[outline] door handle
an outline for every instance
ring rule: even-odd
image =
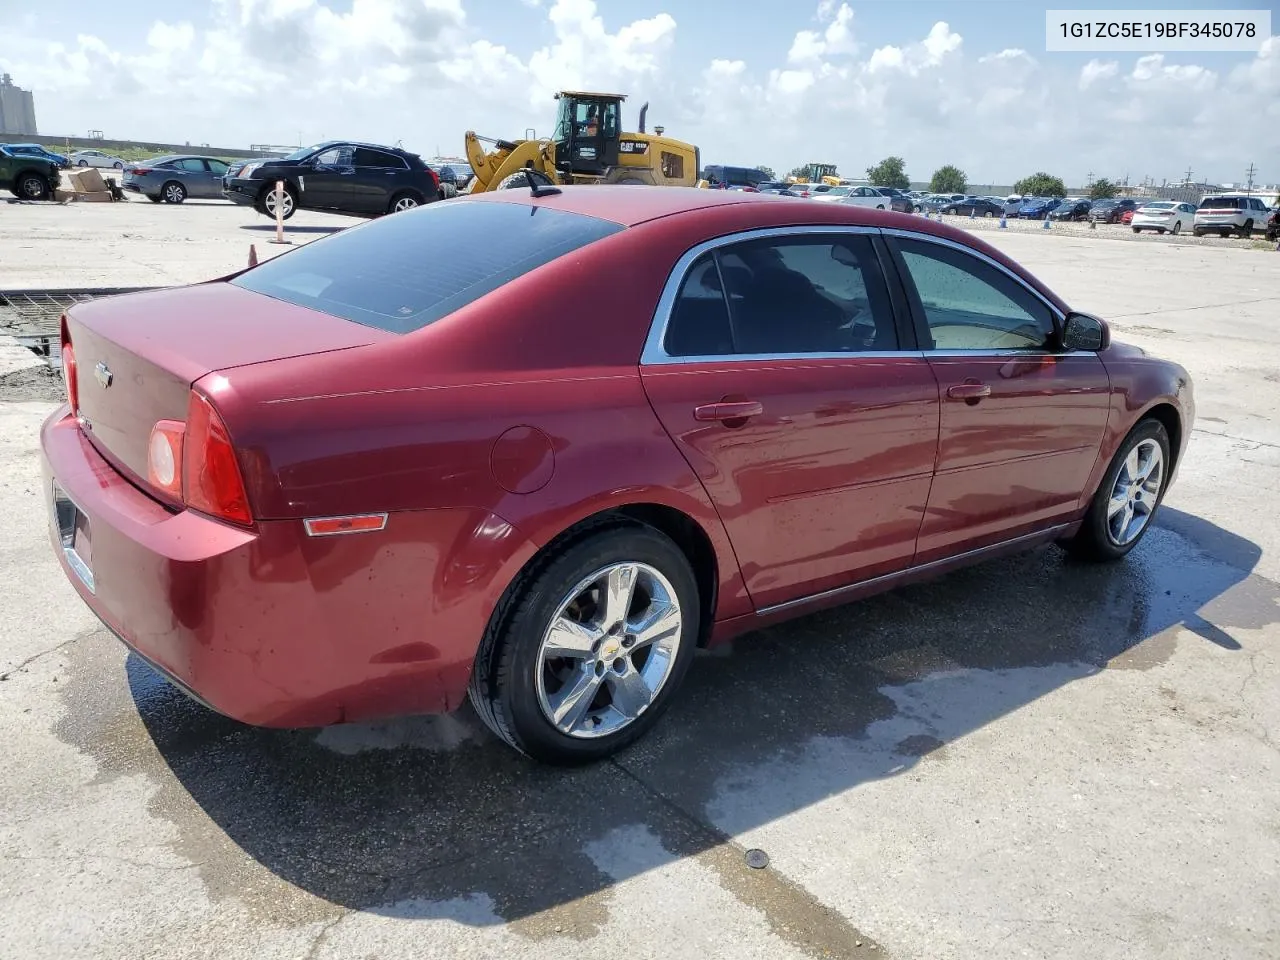
[[[947,391],[948,398],[974,402],[991,395],[991,389],[989,385],[981,383],[963,383],[950,386]]]
[[[723,401],[714,403],[703,404],[696,407],[694,411],[695,420],[702,421],[716,421],[720,422],[743,419],[754,416],[760,416],[763,412],[763,405],[757,401]]]

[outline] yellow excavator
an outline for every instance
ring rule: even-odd
[[[698,181],[701,154],[696,146],[663,136],[663,127],[657,126],[653,135],[644,131],[648,103],[641,106],[637,133],[622,132],[621,107],[626,95],[563,90],[554,96],[559,101],[555,131],[550,139],[500,140],[478,136],[473,130],[465,134],[466,156],[474,174],[466,192],[475,193],[497,189],[554,185],[607,183],[670,186],[694,186]]]

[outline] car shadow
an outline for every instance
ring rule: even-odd
[[[696,658],[684,687],[654,732],[614,760],[579,769],[557,769],[529,762],[488,735],[468,708],[455,715],[301,731],[249,728],[211,713],[173,690],[136,656],[128,657],[129,721],[145,730],[132,752],[102,731],[69,724],[63,734],[122,775],[145,769],[158,785],[151,811],[179,827],[181,853],[197,864],[212,897],[232,897],[279,912],[279,890],[295,887],[335,905],[391,916],[445,917],[479,926],[508,921],[535,932],[547,923],[577,930],[598,927],[613,885],[673,859],[713,857],[729,838],[874,780],[902,775],[950,743],[1057,689],[1109,669],[1147,670],[1172,656],[1177,643],[1203,642],[1238,651],[1232,630],[1258,628],[1277,619],[1280,588],[1250,573],[1262,553],[1256,544],[1167,506],[1141,546],[1122,563],[1102,566],[1073,562],[1053,547],[995,561],[758,633]],[[70,684],[64,692],[68,712],[90,709]],[[263,882],[263,868],[284,882]]]
[[[284,229],[286,234],[292,233],[303,234],[332,234],[347,228],[350,224],[330,225],[291,225],[286,223]],[[260,232],[275,232],[276,226],[274,222],[267,223],[242,224],[239,229]]]

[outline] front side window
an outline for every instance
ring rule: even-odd
[[[669,319],[664,344],[668,356],[689,358],[734,355],[835,354],[897,350],[899,345],[888,295],[871,240],[863,235],[803,235],[740,242],[704,254],[686,274]]]
[[[222,176],[226,174],[228,170],[228,164],[222,161],[215,159],[208,159],[206,162],[211,172],[218,176]]]
[[[338,167],[345,167],[352,166],[352,147],[343,145],[331,148],[318,155],[315,159],[315,164],[319,166]]]
[[[1051,345],[1055,329],[1051,310],[1025,287],[1002,272],[970,254],[935,243],[900,238],[898,246],[908,271],[907,285],[926,321],[932,343],[924,343],[926,349],[947,350],[1045,349]]]

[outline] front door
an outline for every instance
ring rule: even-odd
[[[937,384],[927,362],[905,342],[912,333],[890,301],[874,232],[851,230],[813,232],[791,227],[761,239],[720,241],[710,250],[690,255],[669,315],[646,350],[641,370],[645,390],[659,418],[701,480],[724,521],[754,603],[760,609],[904,568],[911,562],[935,460],[939,410]]]
[[[917,562],[924,563],[1062,522],[1073,514],[1096,461],[1107,422],[1110,391],[1109,376],[1095,352],[1064,352],[1056,348],[1058,333],[1053,309],[1026,285],[992,262],[950,244],[922,238],[889,238],[900,255],[899,270],[917,321],[917,336],[940,385],[941,419],[937,468],[919,541]]]
[[[333,209],[350,210],[354,201],[354,181],[353,148],[349,145],[340,145],[329,148],[314,158],[309,169],[299,171],[298,182],[300,192],[299,206],[311,209]]]

